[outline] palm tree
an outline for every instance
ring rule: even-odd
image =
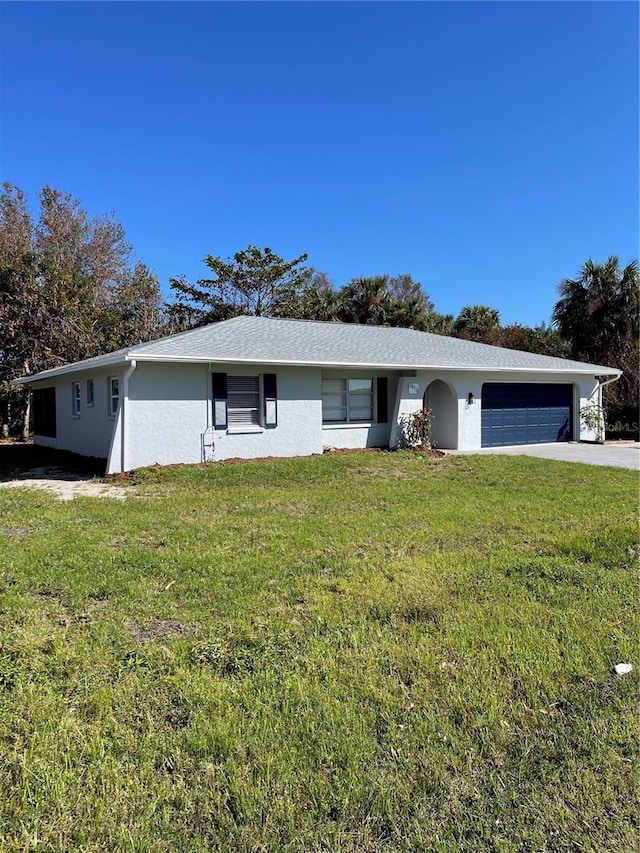
[[[459,336],[475,341],[486,342],[495,335],[500,326],[500,316],[498,310],[484,305],[463,306],[454,324],[454,332]]]
[[[576,279],[566,278],[559,284],[560,298],[553,311],[553,321],[562,336],[569,341],[572,356],[578,359],[620,368],[624,372],[620,380],[604,389],[605,399],[613,419],[637,421],[640,372],[638,360],[638,339],[640,335],[640,272],[637,260],[632,260],[621,270],[618,257],[610,256],[604,264],[597,263],[590,259],[583,265]]]
[[[388,276],[374,276],[370,277],[361,277],[354,279],[342,288],[339,295],[340,301],[338,312],[338,318],[341,322],[375,325],[390,325],[389,321],[395,310],[395,299],[388,289]]]
[[[433,333],[448,336],[453,335],[454,329],[454,316],[451,314],[442,314],[434,310],[427,314],[424,330]]]
[[[639,323],[640,301],[640,274],[637,260],[632,260],[621,271],[618,257],[611,255],[603,265],[590,259],[582,266],[576,279],[566,278],[559,284],[560,298],[553,311],[553,321],[563,337],[570,341],[572,357],[608,364],[629,338],[637,340],[640,332]]]

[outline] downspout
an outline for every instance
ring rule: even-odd
[[[201,462],[213,461],[215,452],[215,444],[212,413],[213,402],[212,395],[212,384],[211,377],[213,366],[211,362],[207,363],[205,396],[206,404],[206,423],[205,430],[201,435]],[[210,453],[210,459],[207,458],[207,448],[211,448]],[[210,439],[210,443],[206,443]]]
[[[599,408],[602,408],[602,389],[606,386],[614,382],[619,380],[621,374],[619,374],[604,382],[599,382],[597,387],[593,393],[597,393],[598,397],[597,404]]]
[[[213,426],[212,421],[212,377],[211,377],[213,366],[211,362],[207,363],[206,386],[206,398],[207,402],[206,423],[206,428],[208,429]]]
[[[137,365],[136,360],[133,359],[123,377],[123,382],[121,406],[121,471],[125,473],[128,469],[127,426],[127,415],[129,391],[129,380]]]

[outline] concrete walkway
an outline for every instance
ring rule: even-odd
[[[557,443],[487,448],[471,451],[446,451],[447,454],[463,455],[480,454],[491,454],[524,455],[554,460],[626,468],[634,470],[640,470],[640,444],[635,442],[631,443],[612,443],[603,445],[571,442],[567,443]]]

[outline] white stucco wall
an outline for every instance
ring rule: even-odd
[[[599,388],[599,384],[595,377],[583,377],[575,382],[575,399],[574,408],[575,434],[580,440],[587,441],[595,441],[597,437],[595,430],[589,430],[585,428],[580,419],[580,409],[592,403],[601,406],[602,402],[602,392]],[[603,417],[602,424],[602,437],[604,437],[604,432],[605,426]]]
[[[242,458],[256,458],[272,456],[292,456],[322,453],[322,439],[321,370],[314,368],[273,367],[238,365],[227,365],[224,369],[229,374],[235,373],[242,374],[273,372],[277,374],[277,426],[273,428],[234,428],[214,431],[214,460],[220,460],[237,457]]]
[[[116,420],[108,414],[108,377],[119,375],[117,371],[102,370],[94,372],[77,372],[33,384],[33,389],[55,387],[56,391],[56,438],[34,435],[35,443],[64,450],[68,450],[83,455],[104,458],[108,457]],[[79,417],[74,416],[72,405],[72,382],[80,382],[81,404]],[[87,379],[92,379],[94,384],[94,406],[87,405]]]
[[[210,373],[205,365],[185,365],[138,362],[128,381],[128,396],[124,399],[125,421],[124,437],[126,444],[124,451],[115,444],[109,462],[110,471],[148,466],[153,464],[194,463],[202,461],[202,435],[208,423],[210,390]],[[121,396],[124,397],[125,386],[123,382]]]
[[[390,424],[377,424],[373,423],[368,425],[342,424],[322,426],[322,439],[323,447],[329,449],[354,449],[372,447],[387,447],[390,428]]]
[[[264,366],[226,364],[211,367],[205,364],[173,364],[138,362],[136,369],[130,376],[127,397],[121,402],[126,413],[124,430],[120,419],[115,430],[109,460],[109,472],[121,471],[123,466],[128,469],[156,464],[195,463],[202,461],[275,456],[309,455],[322,452],[320,370],[270,367],[265,371],[277,373],[277,426],[273,428],[255,427],[212,429],[211,369],[232,374],[260,374],[265,372]],[[125,448],[120,445],[124,431]]]
[[[318,368],[304,368],[238,364],[215,365],[189,364],[182,365],[139,362],[129,381],[128,396],[123,402],[126,413],[125,450],[120,445],[123,432],[121,420],[117,423],[110,455],[109,472],[120,471],[123,466],[128,469],[156,464],[193,463],[208,460],[294,456],[322,453],[324,447],[353,448],[388,445],[390,423],[380,424],[322,426],[322,371]],[[212,425],[211,370],[234,374],[258,374],[275,371],[277,378],[277,426],[273,428],[251,426],[214,429]],[[353,370],[331,372],[331,376],[371,377],[388,376],[388,410],[391,417],[395,395],[395,375],[391,372]]]
[[[505,372],[440,371],[419,371],[413,376],[403,376],[399,382],[395,410],[395,423],[399,423],[400,418],[421,408],[425,391],[433,379],[441,379],[454,390],[457,396],[458,434],[457,450],[472,450],[481,448],[481,410],[482,386],[485,382],[573,384],[574,390],[573,434],[576,440],[595,440],[595,434],[584,429],[580,422],[580,409],[587,404],[597,388],[598,383],[595,377],[580,374]],[[395,442],[392,432],[391,445],[396,447],[399,435],[396,429]],[[468,394],[473,393],[473,404],[468,402]]]

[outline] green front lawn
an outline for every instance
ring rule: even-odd
[[[0,489],[0,851],[242,851],[351,851],[630,851],[638,848],[637,473],[512,456],[453,457],[440,460],[398,451],[137,472],[126,501],[82,497],[66,503],[38,491]],[[613,664],[634,662],[631,675],[614,676]]]

